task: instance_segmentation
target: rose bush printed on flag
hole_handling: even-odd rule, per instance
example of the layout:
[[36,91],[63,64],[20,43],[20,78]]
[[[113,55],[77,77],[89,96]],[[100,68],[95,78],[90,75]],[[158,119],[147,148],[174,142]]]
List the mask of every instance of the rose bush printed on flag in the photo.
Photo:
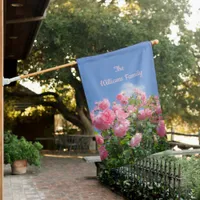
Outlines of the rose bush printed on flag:
[[118,167],[127,164],[133,163],[136,159],[140,159],[155,152],[159,151],[164,150],[166,142],[166,138],[165,125],[161,115],[162,113],[158,97],[154,96],[147,97],[145,93],[137,89],[135,89],[131,98],[123,94],[118,94],[116,98],[116,102],[110,103],[108,99],[104,99],[101,101],[95,103],[95,107],[90,114],[93,125],[98,131],[96,138],[101,159],[108,167]]

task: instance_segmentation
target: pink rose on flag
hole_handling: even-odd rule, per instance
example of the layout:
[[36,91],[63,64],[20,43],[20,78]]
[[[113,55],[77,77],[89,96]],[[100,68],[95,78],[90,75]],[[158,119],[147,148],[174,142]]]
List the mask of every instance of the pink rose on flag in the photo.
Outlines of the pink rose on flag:
[[159,101],[159,97],[158,96],[154,96],[154,99],[157,101]]
[[125,136],[127,131],[128,131],[130,123],[128,120],[124,120],[119,122],[114,126],[113,131],[114,129],[114,134],[118,137],[124,137]]
[[118,104],[114,103],[112,107],[112,109],[115,113],[117,110],[123,110],[123,108],[121,104]]
[[145,111],[144,110],[140,110],[138,116],[139,121],[140,120],[144,120],[146,117]]
[[130,145],[131,147],[135,147],[139,145],[142,139],[142,133],[136,133],[134,137],[133,136],[130,142]]
[[145,111],[146,118],[148,118],[152,117],[152,111],[148,108],[147,108],[143,111]]
[[[158,140],[166,135],[164,120],[163,120],[161,115],[162,113],[161,108],[158,97],[152,96],[148,97],[144,92],[136,88],[132,96],[126,96],[122,93],[118,94],[116,98],[118,102],[112,102],[112,106],[110,108],[110,102],[106,98],[101,101],[95,103],[93,111],[92,110],[90,114],[92,122],[94,126],[101,134],[96,135],[96,142],[99,148],[98,148],[101,160],[105,160],[104,162],[107,166],[115,168],[125,164],[134,163],[135,159],[138,157],[136,156],[149,155],[156,149],[152,149],[150,145],[148,145],[150,140],[154,143],[155,141],[159,145]],[[135,151],[134,147],[137,147],[139,151]],[[146,147],[147,144],[147,148],[143,148],[143,144]],[[140,155],[140,151],[145,153]],[[134,150],[134,157],[132,155]],[[141,141],[142,145],[140,147]],[[152,137],[154,140],[152,141]]]
[[100,110],[104,110],[109,108],[110,107],[110,103],[108,99],[102,99],[104,100],[97,103]]
[[129,97],[128,99],[128,97],[122,94],[118,94],[117,96],[117,100],[119,100],[122,105],[126,105],[128,102]]
[[124,105],[128,104],[128,97],[124,97],[124,98],[121,102],[122,105]]
[[161,107],[162,106],[158,105],[156,107],[155,113],[156,111],[156,114],[161,114],[162,112]]
[[157,122],[159,121],[157,115],[156,117],[152,117],[150,120],[151,123],[155,124],[159,123]]
[[132,113],[133,113],[138,109],[132,105],[128,105],[127,110],[129,114]]
[[103,111],[98,113],[98,115],[94,117],[93,124],[96,128],[100,130],[104,130],[110,128],[110,127],[113,123],[115,119],[115,115],[113,111],[109,109],[105,109],[107,110],[103,110]]
[[164,120],[160,120],[159,122],[156,130],[158,135],[161,137],[164,137],[166,134],[165,125]]
[[99,152],[101,160],[105,160],[108,156],[108,152],[105,147],[106,146],[102,146],[99,148]]
[[141,93],[139,97],[139,98],[141,101],[141,106],[142,106],[146,105],[147,101],[146,94],[145,93]]
[[104,143],[104,139],[101,135],[97,135],[95,136],[96,140],[96,141],[98,145],[102,145]]
[[127,117],[130,115],[122,110],[116,110],[115,114],[116,114],[117,119],[122,119],[122,120],[127,118]]
[[139,111],[138,118],[140,120],[144,120],[152,117],[152,111],[151,110],[147,108],[148,109],[141,110]]
[[159,121],[163,120],[163,117],[162,116],[158,116]]
[[145,93],[142,93],[141,95],[141,99],[143,103],[147,101],[146,100],[147,98]]
[[146,117],[147,118],[151,118],[152,116],[152,110],[151,110],[148,108],[145,109]]
[[123,98],[124,97],[123,94],[118,94],[116,98],[117,100],[121,101]]

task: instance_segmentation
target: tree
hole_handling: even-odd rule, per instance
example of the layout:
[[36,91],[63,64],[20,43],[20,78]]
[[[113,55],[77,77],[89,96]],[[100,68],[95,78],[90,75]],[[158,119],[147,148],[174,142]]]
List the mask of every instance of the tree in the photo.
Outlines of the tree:
[[[198,63],[197,58],[193,55],[197,48],[192,47],[199,35],[187,30],[184,16],[190,13],[189,9],[188,0],[149,0],[151,1],[141,0],[135,1],[129,0],[124,7],[118,7],[115,0],[108,5],[104,1],[84,0],[58,0],[52,2],[48,10],[47,19],[44,21],[30,56],[26,61],[20,63],[22,67],[19,68],[23,70],[27,68],[29,72],[34,72],[38,70],[52,67],[61,64],[69,62],[81,57],[93,55],[115,50],[124,47],[143,41],[155,39],[160,39],[160,44],[154,47],[155,62],[160,96],[163,110],[166,119],[169,123],[178,116],[182,119],[191,122],[197,122],[197,117],[192,110],[198,111],[200,105],[193,97],[198,89],[197,78]],[[52,106],[62,113],[65,118],[82,129],[86,133],[92,133],[92,129],[81,83],[78,77],[78,72],[75,66],[74,70],[68,68],[61,70],[48,73],[33,78],[42,84],[47,85],[54,89],[54,92],[48,92],[41,94],[38,103]],[[180,40],[178,44],[174,43],[169,37],[171,30],[171,25],[176,25],[179,29]],[[69,98],[65,95],[69,85],[75,94]],[[67,105],[72,99],[75,100],[75,106],[71,111]],[[191,40],[192,37],[196,38]]]

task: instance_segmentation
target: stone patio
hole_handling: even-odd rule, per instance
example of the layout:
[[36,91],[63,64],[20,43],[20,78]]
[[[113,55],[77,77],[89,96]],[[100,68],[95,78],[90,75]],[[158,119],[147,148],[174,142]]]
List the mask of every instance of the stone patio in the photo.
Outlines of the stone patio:
[[10,166],[6,165],[5,167],[4,186],[4,200],[122,200],[124,198],[114,193],[108,188],[103,185],[97,180],[96,175],[96,168],[94,164],[89,164],[84,162],[81,157],[77,156],[71,156],[47,155],[43,157],[42,162],[41,168],[37,168],[32,166],[29,166],[27,174],[23,175],[11,175]]

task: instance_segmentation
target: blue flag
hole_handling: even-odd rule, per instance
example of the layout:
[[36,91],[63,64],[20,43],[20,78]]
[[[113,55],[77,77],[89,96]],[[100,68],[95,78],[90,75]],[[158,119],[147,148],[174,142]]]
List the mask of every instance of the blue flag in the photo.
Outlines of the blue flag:
[[95,105],[95,102],[99,102],[106,98],[111,102],[115,101],[118,94],[122,92],[129,96],[133,93],[133,89],[137,88],[145,92],[147,96],[154,95],[158,95],[158,91],[155,71],[153,54],[151,42],[143,42],[138,44],[111,52],[95,56],[81,58],[77,60],[79,70],[88,105],[90,111],[92,111]]

